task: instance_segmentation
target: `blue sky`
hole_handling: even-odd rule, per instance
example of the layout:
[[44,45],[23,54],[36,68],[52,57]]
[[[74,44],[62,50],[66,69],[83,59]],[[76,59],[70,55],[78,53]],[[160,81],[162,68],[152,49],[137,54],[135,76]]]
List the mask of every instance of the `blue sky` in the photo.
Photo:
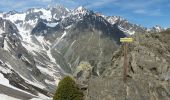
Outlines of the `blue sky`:
[[141,25],[145,27],[151,27],[155,25],[159,25],[165,27],[170,27],[170,0],[1,0],[0,3],[0,11],[5,11],[13,10],[22,11],[32,7],[46,7],[49,5],[61,4],[62,5],[70,9],[72,9],[82,5],[83,6],[91,10],[102,13],[102,14],[111,16],[114,15],[120,16],[125,18],[129,21],[133,23],[135,23]]

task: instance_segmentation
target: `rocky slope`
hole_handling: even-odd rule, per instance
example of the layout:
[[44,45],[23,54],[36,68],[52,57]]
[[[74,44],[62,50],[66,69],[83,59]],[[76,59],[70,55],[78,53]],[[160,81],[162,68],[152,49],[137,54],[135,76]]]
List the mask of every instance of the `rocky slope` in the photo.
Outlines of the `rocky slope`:
[[170,43],[169,45],[170,31],[168,30],[157,34],[153,33],[149,34],[136,34],[132,36],[135,40],[133,43],[129,44],[128,53],[128,59],[129,64],[128,69],[128,76],[127,81],[128,82],[124,83],[123,78],[123,49],[121,46],[118,51],[114,53],[112,61],[113,62],[111,67],[107,67],[105,71],[103,73],[101,77],[93,77],[89,79],[89,84],[86,96],[86,100],[169,100],[170,98],[170,49],[169,51]]

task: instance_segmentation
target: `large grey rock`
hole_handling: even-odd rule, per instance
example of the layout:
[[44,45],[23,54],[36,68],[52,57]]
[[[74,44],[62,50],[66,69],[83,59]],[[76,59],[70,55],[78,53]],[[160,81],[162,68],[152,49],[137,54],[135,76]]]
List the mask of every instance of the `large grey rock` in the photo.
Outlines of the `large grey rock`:
[[[85,100],[168,100],[170,99],[170,95],[169,86],[170,88],[169,82],[165,82],[157,80],[156,78],[150,77],[148,75],[142,75],[144,74],[139,75],[134,78],[127,78],[127,80],[125,84],[122,76],[105,77],[101,78],[92,78],[90,79],[88,88],[85,94]],[[141,77],[142,76],[144,77]]]

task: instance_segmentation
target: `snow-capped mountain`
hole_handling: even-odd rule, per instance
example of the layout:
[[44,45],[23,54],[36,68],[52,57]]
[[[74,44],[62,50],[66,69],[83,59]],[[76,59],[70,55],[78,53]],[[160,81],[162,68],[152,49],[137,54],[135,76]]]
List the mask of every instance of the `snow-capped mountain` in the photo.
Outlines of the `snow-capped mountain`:
[[[52,61],[55,61],[50,52],[52,52],[50,50],[46,50],[42,45],[46,46],[48,49],[48,44],[43,44],[43,39],[42,41],[41,37],[37,37],[37,38],[33,36],[27,35],[29,33],[25,33],[21,30],[18,30],[16,26],[14,24],[7,20],[5,20],[1,18],[0,20],[1,24],[0,31],[1,29],[0,39],[0,43],[1,47],[0,52],[1,59],[0,60],[0,71],[3,76],[8,79],[10,84],[35,95],[36,95],[40,90],[42,94],[44,94],[48,95],[47,89],[54,89],[55,86],[58,79],[63,75],[59,73],[64,73],[60,67],[59,65]],[[37,40],[38,39],[39,39],[41,40]],[[37,42],[32,42],[35,41]]]
[[162,28],[161,26],[157,25],[153,27],[148,29],[147,31],[153,33],[157,33],[163,31],[167,30],[165,29],[167,28]]
[[106,16],[108,17],[104,17],[107,21],[113,25],[117,25],[119,28],[121,30],[128,35],[133,35],[135,33],[145,33],[146,32],[146,28],[143,27],[135,24],[133,24],[129,22],[125,19],[119,16]]
[[[18,13],[14,11],[11,11],[7,13],[1,14],[0,23],[0,43],[1,47],[0,52],[1,52],[0,67],[0,71],[3,76],[8,79],[10,84],[35,95],[39,95],[36,93],[40,93],[48,96],[51,94],[47,92],[50,91],[55,91],[55,88],[58,81],[66,72],[69,73],[70,69],[71,68],[67,68],[68,64],[63,64],[67,70],[64,70],[59,67],[61,66],[57,64],[55,59],[52,55],[50,49],[51,43],[45,40],[43,36],[35,37],[36,36],[30,34],[32,30],[40,20],[45,20],[47,26],[52,27],[56,25],[53,23],[47,23],[47,21],[50,21],[58,19],[65,15],[68,11],[67,9],[64,9],[60,7],[55,7],[57,8],[46,8],[48,9],[41,8],[35,9],[30,9],[25,12]],[[65,13],[61,13],[62,12],[63,12],[66,11]],[[60,11],[61,14],[59,14]]]
[[93,75],[100,75],[105,67],[106,66],[110,66],[112,62],[108,62],[112,57],[112,53],[120,46],[119,39],[127,35],[131,35],[135,33],[145,33],[146,29],[140,26],[130,23],[126,20],[120,17],[116,16],[101,16],[94,12],[81,7],[70,10],[61,6],[55,6],[57,7],[39,8],[31,8],[24,12],[11,11],[6,13],[0,13],[0,76],[9,81],[9,85],[13,86],[37,96],[45,95],[50,97],[54,92],[59,81],[65,74],[73,74],[77,66],[83,61],[89,62],[93,68]]

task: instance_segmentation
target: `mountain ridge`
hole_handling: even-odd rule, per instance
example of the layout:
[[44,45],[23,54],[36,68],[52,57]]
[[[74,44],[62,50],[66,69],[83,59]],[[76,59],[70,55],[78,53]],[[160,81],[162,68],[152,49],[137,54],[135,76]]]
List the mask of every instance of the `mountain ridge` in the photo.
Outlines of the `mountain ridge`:
[[[113,72],[107,71],[107,68],[113,68],[111,60],[113,53],[118,50],[121,46],[119,39],[126,36],[132,37],[139,34],[143,34],[148,33],[147,29],[134,24],[129,23],[128,21],[120,17],[116,16],[111,17],[102,15],[86,9],[82,7],[78,7],[72,10],[62,7],[58,6],[58,9],[54,7],[44,8],[34,8],[30,9],[25,12],[17,13],[18,12],[3,13],[0,17],[0,37],[0,74],[9,81],[9,85],[13,85],[20,89],[28,92],[34,95],[38,96],[45,95],[49,97],[55,92],[56,86],[61,78],[66,75],[73,75],[77,78],[80,77],[78,80],[85,85],[87,83],[86,76],[88,79],[89,75],[98,76]],[[80,66],[90,66],[91,69],[87,70],[87,72],[82,72],[84,76],[82,81],[79,71],[84,71],[80,69],[77,69],[82,67]],[[92,70],[89,74],[88,70]]]
[[[38,8],[31,8],[25,11],[19,12],[15,11],[11,11],[7,12],[0,16],[0,17],[11,13],[12,15],[14,14],[27,12],[27,13],[31,11],[38,10],[35,12],[41,12],[46,11],[46,15],[47,13],[48,15],[52,15],[52,17],[48,16],[44,17],[43,19],[49,20],[49,21],[54,18],[55,20],[55,18],[59,19],[55,16],[57,16],[61,18],[62,16],[65,17],[66,17],[68,13],[75,13],[76,15],[76,9],[78,13],[83,13],[80,10],[84,11],[84,13],[86,12],[90,12],[93,11],[92,12],[98,14],[96,15],[101,15],[101,17],[103,17],[109,22],[111,23],[109,24],[115,25],[113,24],[118,24],[119,27],[123,26],[123,30],[122,28],[119,29],[121,29],[125,32],[132,34],[134,34],[134,32],[148,32],[152,31],[155,32],[159,32],[165,30],[165,28],[163,28],[159,27],[159,29],[157,28],[147,28],[140,25],[135,24],[128,22],[129,21],[119,16],[106,16],[99,13],[93,12],[94,11],[90,10],[87,9],[82,6],[80,6],[74,9],[68,9],[62,6],[58,6],[60,5],[56,6],[52,6],[45,8],[40,7]],[[59,15],[57,15],[52,14],[52,11],[53,12],[54,12],[58,14]],[[57,11],[61,10],[62,12],[55,12],[57,10],[55,9],[59,9]],[[47,11],[49,11],[50,9],[51,13],[51,14],[50,13],[48,14]],[[61,13],[65,14],[63,16]],[[62,15],[61,17],[60,14]],[[157,26],[156,24],[155,26]]]

